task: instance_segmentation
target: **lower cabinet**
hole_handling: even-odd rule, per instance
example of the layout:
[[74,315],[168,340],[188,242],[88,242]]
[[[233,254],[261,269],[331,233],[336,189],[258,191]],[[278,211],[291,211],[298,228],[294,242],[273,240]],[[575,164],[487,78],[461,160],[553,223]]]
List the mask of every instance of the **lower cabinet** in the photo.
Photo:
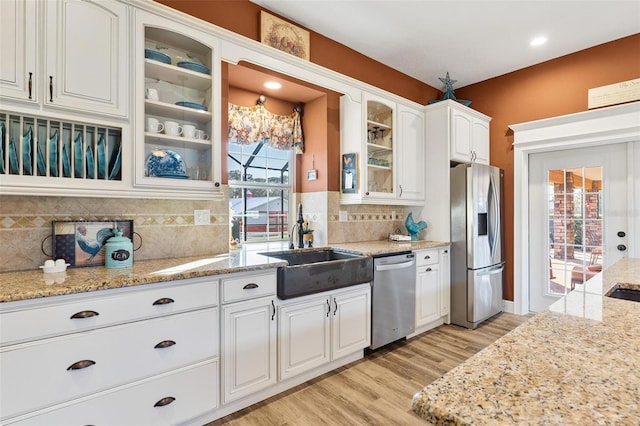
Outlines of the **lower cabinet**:
[[370,345],[370,314],[371,291],[369,283],[337,291],[317,294],[284,302],[278,307],[279,327],[278,331],[279,353],[279,379],[285,380],[342,357],[364,349]]
[[223,403],[227,403],[266,388],[276,383],[276,328],[274,296],[232,304],[222,307],[222,344],[223,348],[222,357],[223,379]]
[[[194,417],[215,409],[219,406],[218,364],[219,338],[218,280],[208,277],[125,289],[98,291],[71,297],[0,304],[0,323],[4,323],[0,340],[0,423],[33,425],[80,424],[157,425],[182,423]],[[19,331],[24,323],[14,320],[29,317],[52,324],[42,336],[37,336],[33,327],[27,327],[23,337]],[[77,311],[81,322],[74,331],[61,319]]]
[[25,426],[60,426],[89,424],[94,425],[149,425],[180,424],[192,418],[196,415],[217,408],[218,404],[218,362],[217,358],[164,374],[149,380],[144,380],[130,386],[126,386],[102,393],[85,400],[10,424]]
[[447,323],[449,322],[450,275],[449,246],[440,248],[420,250],[415,251],[416,257],[416,332],[423,332],[442,323],[441,318]]

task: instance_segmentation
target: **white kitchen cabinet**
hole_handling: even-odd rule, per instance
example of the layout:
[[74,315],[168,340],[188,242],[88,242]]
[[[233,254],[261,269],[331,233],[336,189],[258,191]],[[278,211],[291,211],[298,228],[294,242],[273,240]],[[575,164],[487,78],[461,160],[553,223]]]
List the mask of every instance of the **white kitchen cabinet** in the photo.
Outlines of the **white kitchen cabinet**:
[[482,164],[489,164],[489,118],[458,103],[453,101],[446,101],[449,102],[451,130],[450,131],[450,161],[470,163],[475,162]]
[[61,426],[89,424],[122,425],[167,425],[184,424],[198,414],[218,408],[218,358],[199,363],[151,378],[95,395],[87,399],[30,417],[24,417],[8,424],[23,426]]
[[331,358],[330,339],[331,335],[330,330],[331,324],[330,313],[331,309],[329,296],[305,298],[303,302],[297,301],[290,303],[285,302],[279,306],[278,321],[279,357],[279,380],[285,380],[329,362]]
[[[450,165],[461,162],[468,163],[474,161],[489,164],[489,123],[491,118],[452,100],[444,100],[425,107],[425,146],[428,165],[425,169],[425,199],[439,201],[424,203],[420,216],[428,218],[428,227],[426,231],[426,239],[436,241],[450,241]],[[483,142],[475,144],[474,139]],[[471,151],[475,152],[473,160]]]
[[[249,395],[275,384],[277,380],[276,371],[276,337],[277,327],[275,299],[275,271],[256,275],[255,273],[241,274],[222,280],[223,294],[228,293],[229,297],[223,297],[222,317],[222,397],[225,404]],[[260,292],[252,297],[252,293],[266,287],[272,289],[270,296]]]
[[36,66],[40,47],[37,41],[37,33],[41,19],[38,13],[38,3],[34,0],[2,0],[0,4],[0,15],[2,19],[2,25],[0,25],[0,55],[3,59],[0,63],[0,98],[7,99],[17,99],[26,102],[39,102],[39,91],[33,90],[34,79],[41,78]]
[[[177,383],[184,379],[178,371],[205,363],[217,365],[219,349],[218,326],[218,281],[209,277],[133,288],[101,291],[79,295],[55,297],[48,300],[32,300],[2,304],[0,311],[2,330],[0,345],[0,372],[3,379],[0,383],[0,413],[2,424],[16,422],[54,424],[62,418],[84,419],[79,424],[96,424],[112,418],[112,406],[86,402],[109,396],[106,400],[126,401],[132,387],[137,388],[135,402],[150,401],[152,405],[163,398],[177,396],[165,393],[171,388],[145,385],[150,381],[166,382],[164,376],[170,373]],[[184,385],[175,389],[187,398],[173,407],[200,407],[198,412],[175,408],[166,410],[181,412],[178,422],[214,409],[218,406],[217,390],[206,396],[206,405],[201,397],[185,393]],[[131,405],[132,417],[153,415],[149,407]],[[207,366],[207,381],[217,382],[218,372]],[[22,325],[36,322],[41,325],[51,321],[50,325],[40,332],[33,327]],[[195,385],[200,389],[209,385],[204,381]],[[194,405],[187,400],[196,398],[199,402]],[[62,409],[63,417],[54,417]],[[19,336],[23,328],[26,336]]]
[[409,201],[424,202],[424,171],[427,166],[425,157],[424,136],[424,115],[423,111],[412,108],[402,105],[398,105],[398,131],[397,144],[400,145],[398,157],[398,166],[397,170],[398,182],[398,187],[397,196],[400,201]]
[[[42,2],[10,0],[2,3],[2,55],[5,59],[0,67],[0,97],[16,105],[30,104],[40,108],[58,108],[83,115],[94,113],[109,117],[127,118],[129,111],[129,5],[109,0],[61,0]],[[16,58],[14,62],[5,58]]]
[[222,312],[223,356],[222,360],[223,378],[223,403],[228,403],[268,387],[276,383],[276,329],[274,296],[232,304],[223,307]]
[[358,289],[350,289],[332,295],[333,302],[332,323],[331,331],[332,335],[332,359],[337,359],[369,346],[370,342],[371,331],[370,327],[371,321],[371,289],[369,284],[365,284]]
[[450,285],[448,267],[449,269],[449,247],[438,248],[415,251],[416,257],[416,331],[423,332],[438,325],[442,324],[442,317],[448,316],[446,321],[448,324],[449,304],[449,289]]
[[[342,157],[341,204],[371,204],[420,205],[424,200],[424,120],[422,111],[373,94],[363,93],[361,103],[346,95],[341,97],[341,149]],[[355,165],[346,164],[350,154],[355,154]]]
[[[136,66],[135,92],[136,106],[135,186],[152,187],[175,192],[178,197],[188,192],[219,194],[221,178],[221,77],[218,40],[210,35],[187,25],[151,13],[136,11],[134,62]],[[170,131],[170,122],[174,123],[175,133]]]
[[370,319],[371,291],[369,283],[336,291],[317,294],[282,302],[278,309],[278,330],[280,374],[280,380],[288,379],[363,349],[370,345]]

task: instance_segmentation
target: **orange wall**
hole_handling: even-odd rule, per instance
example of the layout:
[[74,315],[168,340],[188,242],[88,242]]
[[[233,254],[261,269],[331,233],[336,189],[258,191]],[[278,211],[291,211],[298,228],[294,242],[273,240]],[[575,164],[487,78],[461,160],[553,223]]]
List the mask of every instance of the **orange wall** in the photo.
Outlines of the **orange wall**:
[[[425,99],[436,99],[439,92],[435,89],[413,78],[380,63],[326,37],[311,31],[310,36],[310,61],[349,76],[417,102],[426,103]],[[262,8],[248,0],[158,0],[156,1],[254,40],[259,40],[260,14]]]
[[473,101],[471,107],[494,118],[490,124],[490,148],[491,164],[505,170],[505,242],[507,278],[504,289],[504,299],[513,301],[513,252],[514,248],[513,235],[514,216],[513,155],[512,145],[513,137],[508,125],[584,111],[588,110],[588,89],[640,77],[640,33],[632,36],[591,48],[456,90],[456,96]]

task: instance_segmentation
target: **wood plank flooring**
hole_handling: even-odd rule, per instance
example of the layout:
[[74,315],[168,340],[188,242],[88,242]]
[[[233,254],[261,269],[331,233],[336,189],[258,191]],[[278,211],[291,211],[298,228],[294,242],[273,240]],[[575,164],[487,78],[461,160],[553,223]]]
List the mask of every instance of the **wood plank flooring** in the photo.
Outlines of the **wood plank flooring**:
[[269,426],[322,425],[429,425],[410,410],[413,395],[424,387],[530,318],[507,313],[502,313],[484,323],[474,331],[452,325],[443,325],[406,341],[397,342],[369,353],[365,358],[316,378],[278,395],[208,424],[207,426],[229,425],[238,426],[252,425]]

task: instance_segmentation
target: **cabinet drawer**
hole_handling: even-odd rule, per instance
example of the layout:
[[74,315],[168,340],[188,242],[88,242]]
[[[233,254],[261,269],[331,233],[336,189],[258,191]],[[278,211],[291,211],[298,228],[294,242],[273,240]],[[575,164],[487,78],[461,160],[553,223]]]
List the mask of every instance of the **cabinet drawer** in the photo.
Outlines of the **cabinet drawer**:
[[[0,412],[3,418],[35,410],[151,376],[216,356],[218,352],[218,308],[210,308],[197,311],[169,316],[38,341],[4,348],[0,354],[0,371],[2,378],[0,385]],[[84,362],[86,368],[79,368],[78,362]]]
[[[219,404],[218,377],[218,360],[215,359],[148,380],[102,393],[90,399],[10,424],[14,425],[53,426],[81,425],[85,424],[100,425],[162,425],[179,424],[216,408]],[[172,401],[168,404],[156,406],[157,403],[167,397],[176,399],[166,399],[162,402]]]
[[251,274],[239,276],[235,276],[227,279],[222,279],[222,303],[228,303],[236,301],[272,295],[276,293],[276,287],[277,279],[275,270],[261,274]]
[[176,282],[179,284],[157,288],[152,285],[140,287],[140,290],[111,291],[87,293],[87,297],[75,298],[71,301],[62,300],[49,304],[45,303],[31,308],[28,304],[23,308],[0,313],[0,346],[97,328],[142,319],[185,311],[218,304],[218,280],[205,279],[207,280],[187,280]]
[[416,256],[416,266],[418,267],[422,266],[435,264],[439,263],[439,253],[438,249],[430,249],[428,250],[418,250],[414,252]]

